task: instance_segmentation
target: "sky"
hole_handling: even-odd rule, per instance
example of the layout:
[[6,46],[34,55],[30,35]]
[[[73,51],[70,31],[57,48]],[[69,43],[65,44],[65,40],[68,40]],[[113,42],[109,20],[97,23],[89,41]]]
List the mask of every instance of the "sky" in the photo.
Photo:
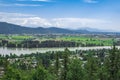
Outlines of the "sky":
[[71,29],[90,28],[95,28],[104,30],[115,31],[120,31],[120,0],[0,0],[0,21],[2,22],[6,22],[15,24],[28,27],[55,27]]

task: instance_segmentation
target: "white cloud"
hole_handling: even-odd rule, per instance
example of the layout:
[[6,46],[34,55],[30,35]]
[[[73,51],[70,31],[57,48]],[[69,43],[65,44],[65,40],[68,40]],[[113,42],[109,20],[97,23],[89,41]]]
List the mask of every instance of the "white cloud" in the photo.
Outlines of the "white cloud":
[[96,26],[100,26],[100,24],[104,24],[105,22],[106,21],[96,19],[86,18],[58,18],[51,20],[54,22],[54,26],[63,27],[64,29],[64,27],[68,28],[77,29],[83,27],[94,27],[95,29]]
[[31,7],[29,6],[34,7],[41,6],[43,5],[31,4],[20,4],[16,3],[12,4],[2,4],[1,2],[0,6],[7,6],[5,7],[13,6],[17,6],[22,7],[26,6]]
[[25,14],[17,13],[10,13],[0,12],[0,21],[5,22],[16,24],[29,27],[56,27],[63,28],[72,29],[76,29],[84,27],[96,28],[101,29],[101,28],[105,29],[107,25],[105,24],[109,23],[104,20],[97,19],[87,18],[56,18],[50,19],[42,18],[38,16]]
[[46,19],[38,17],[34,15],[30,15],[18,13],[10,13],[0,12],[0,21],[7,22],[20,25],[24,26],[33,27],[37,27],[41,26],[46,27],[47,25],[47,27],[52,25],[46,20]]
[[89,3],[98,3],[98,1],[94,0],[84,0],[84,2]]

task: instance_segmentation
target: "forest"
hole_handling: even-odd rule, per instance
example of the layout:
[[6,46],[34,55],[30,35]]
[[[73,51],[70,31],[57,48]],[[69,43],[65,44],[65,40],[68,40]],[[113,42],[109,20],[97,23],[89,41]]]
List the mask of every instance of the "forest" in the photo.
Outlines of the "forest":
[[20,56],[14,54],[6,55],[0,55],[0,79],[3,80],[120,80],[120,49],[118,49],[114,46],[113,45],[112,49],[108,49],[90,50],[83,50],[69,51],[67,48],[63,51],[55,51],[43,53],[38,53],[40,52],[29,54],[24,54],[26,55],[21,54]]

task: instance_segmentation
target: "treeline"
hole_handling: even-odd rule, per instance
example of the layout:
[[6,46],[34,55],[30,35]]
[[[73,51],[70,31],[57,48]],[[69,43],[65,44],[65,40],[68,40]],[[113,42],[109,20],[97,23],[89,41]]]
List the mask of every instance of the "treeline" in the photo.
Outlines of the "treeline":
[[72,41],[64,41],[60,40],[62,41],[57,40],[59,41],[54,40],[50,40],[42,41],[41,42],[36,40],[25,40],[20,42],[18,41],[19,42],[4,40],[3,39],[0,43],[0,46],[5,47],[20,48],[40,48],[51,47],[49,48],[54,47],[76,47],[80,46],[84,47],[89,46],[104,46],[104,45],[102,42],[101,44],[89,43],[78,42]]
[[2,40],[0,44],[0,46],[10,47],[23,48],[39,48],[43,47],[41,48],[48,47],[76,47],[77,46],[75,42],[71,41],[60,41],[52,40],[40,41],[42,42],[38,41],[30,40],[25,40],[21,42],[13,42],[15,41],[11,42],[13,41],[10,42],[6,40]]
[[[36,53],[17,56],[18,55],[12,55],[1,56],[0,60],[0,64],[5,65],[5,72],[3,78],[2,76],[2,80],[120,80],[120,50],[116,48],[114,45],[113,49],[109,50],[104,49],[100,50],[92,50],[84,51],[78,50],[74,51],[70,51],[67,49],[65,49],[65,51],[52,52],[40,53]],[[33,64],[37,66],[32,67]]]

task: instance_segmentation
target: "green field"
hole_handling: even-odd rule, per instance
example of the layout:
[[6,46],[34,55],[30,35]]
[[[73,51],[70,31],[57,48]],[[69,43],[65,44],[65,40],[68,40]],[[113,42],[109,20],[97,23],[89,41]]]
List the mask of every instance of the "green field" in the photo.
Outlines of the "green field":
[[74,41],[78,43],[80,42],[86,44],[102,44],[107,46],[111,46],[113,42],[112,38],[94,38],[81,36],[74,36],[76,37],[72,36],[65,36],[67,37],[62,37],[57,39],[57,40],[70,41]]
[[34,36],[22,35],[0,35],[0,39],[4,39],[13,40],[21,40],[32,39],[33,37]]
[[111,38],[106,38],[108,37],[104,38],[106,37],[101,38],[103,37],[98,37],[84,36],[57,36],[53,37],[47,36],[40,36],[26,35],[0,35],[0,39],[3,40],[9,40],[10,42],[14,41],[14,42],[18,43],[25,40],[31,40],[36,39],[40,41],[52,40],[65,41],[71,41],[75,42],[79,44],[82,44],[87,45],[92,44],[93,46],[96,45],[111,46],[113,42],[113,39]]
[[25,36],[18,35],[20,36],[13,36],[15,35],[11,36],[11,39],[17,40],[21,40],[32,39],[33,37],[34,36],[29,36],[23,35]]

